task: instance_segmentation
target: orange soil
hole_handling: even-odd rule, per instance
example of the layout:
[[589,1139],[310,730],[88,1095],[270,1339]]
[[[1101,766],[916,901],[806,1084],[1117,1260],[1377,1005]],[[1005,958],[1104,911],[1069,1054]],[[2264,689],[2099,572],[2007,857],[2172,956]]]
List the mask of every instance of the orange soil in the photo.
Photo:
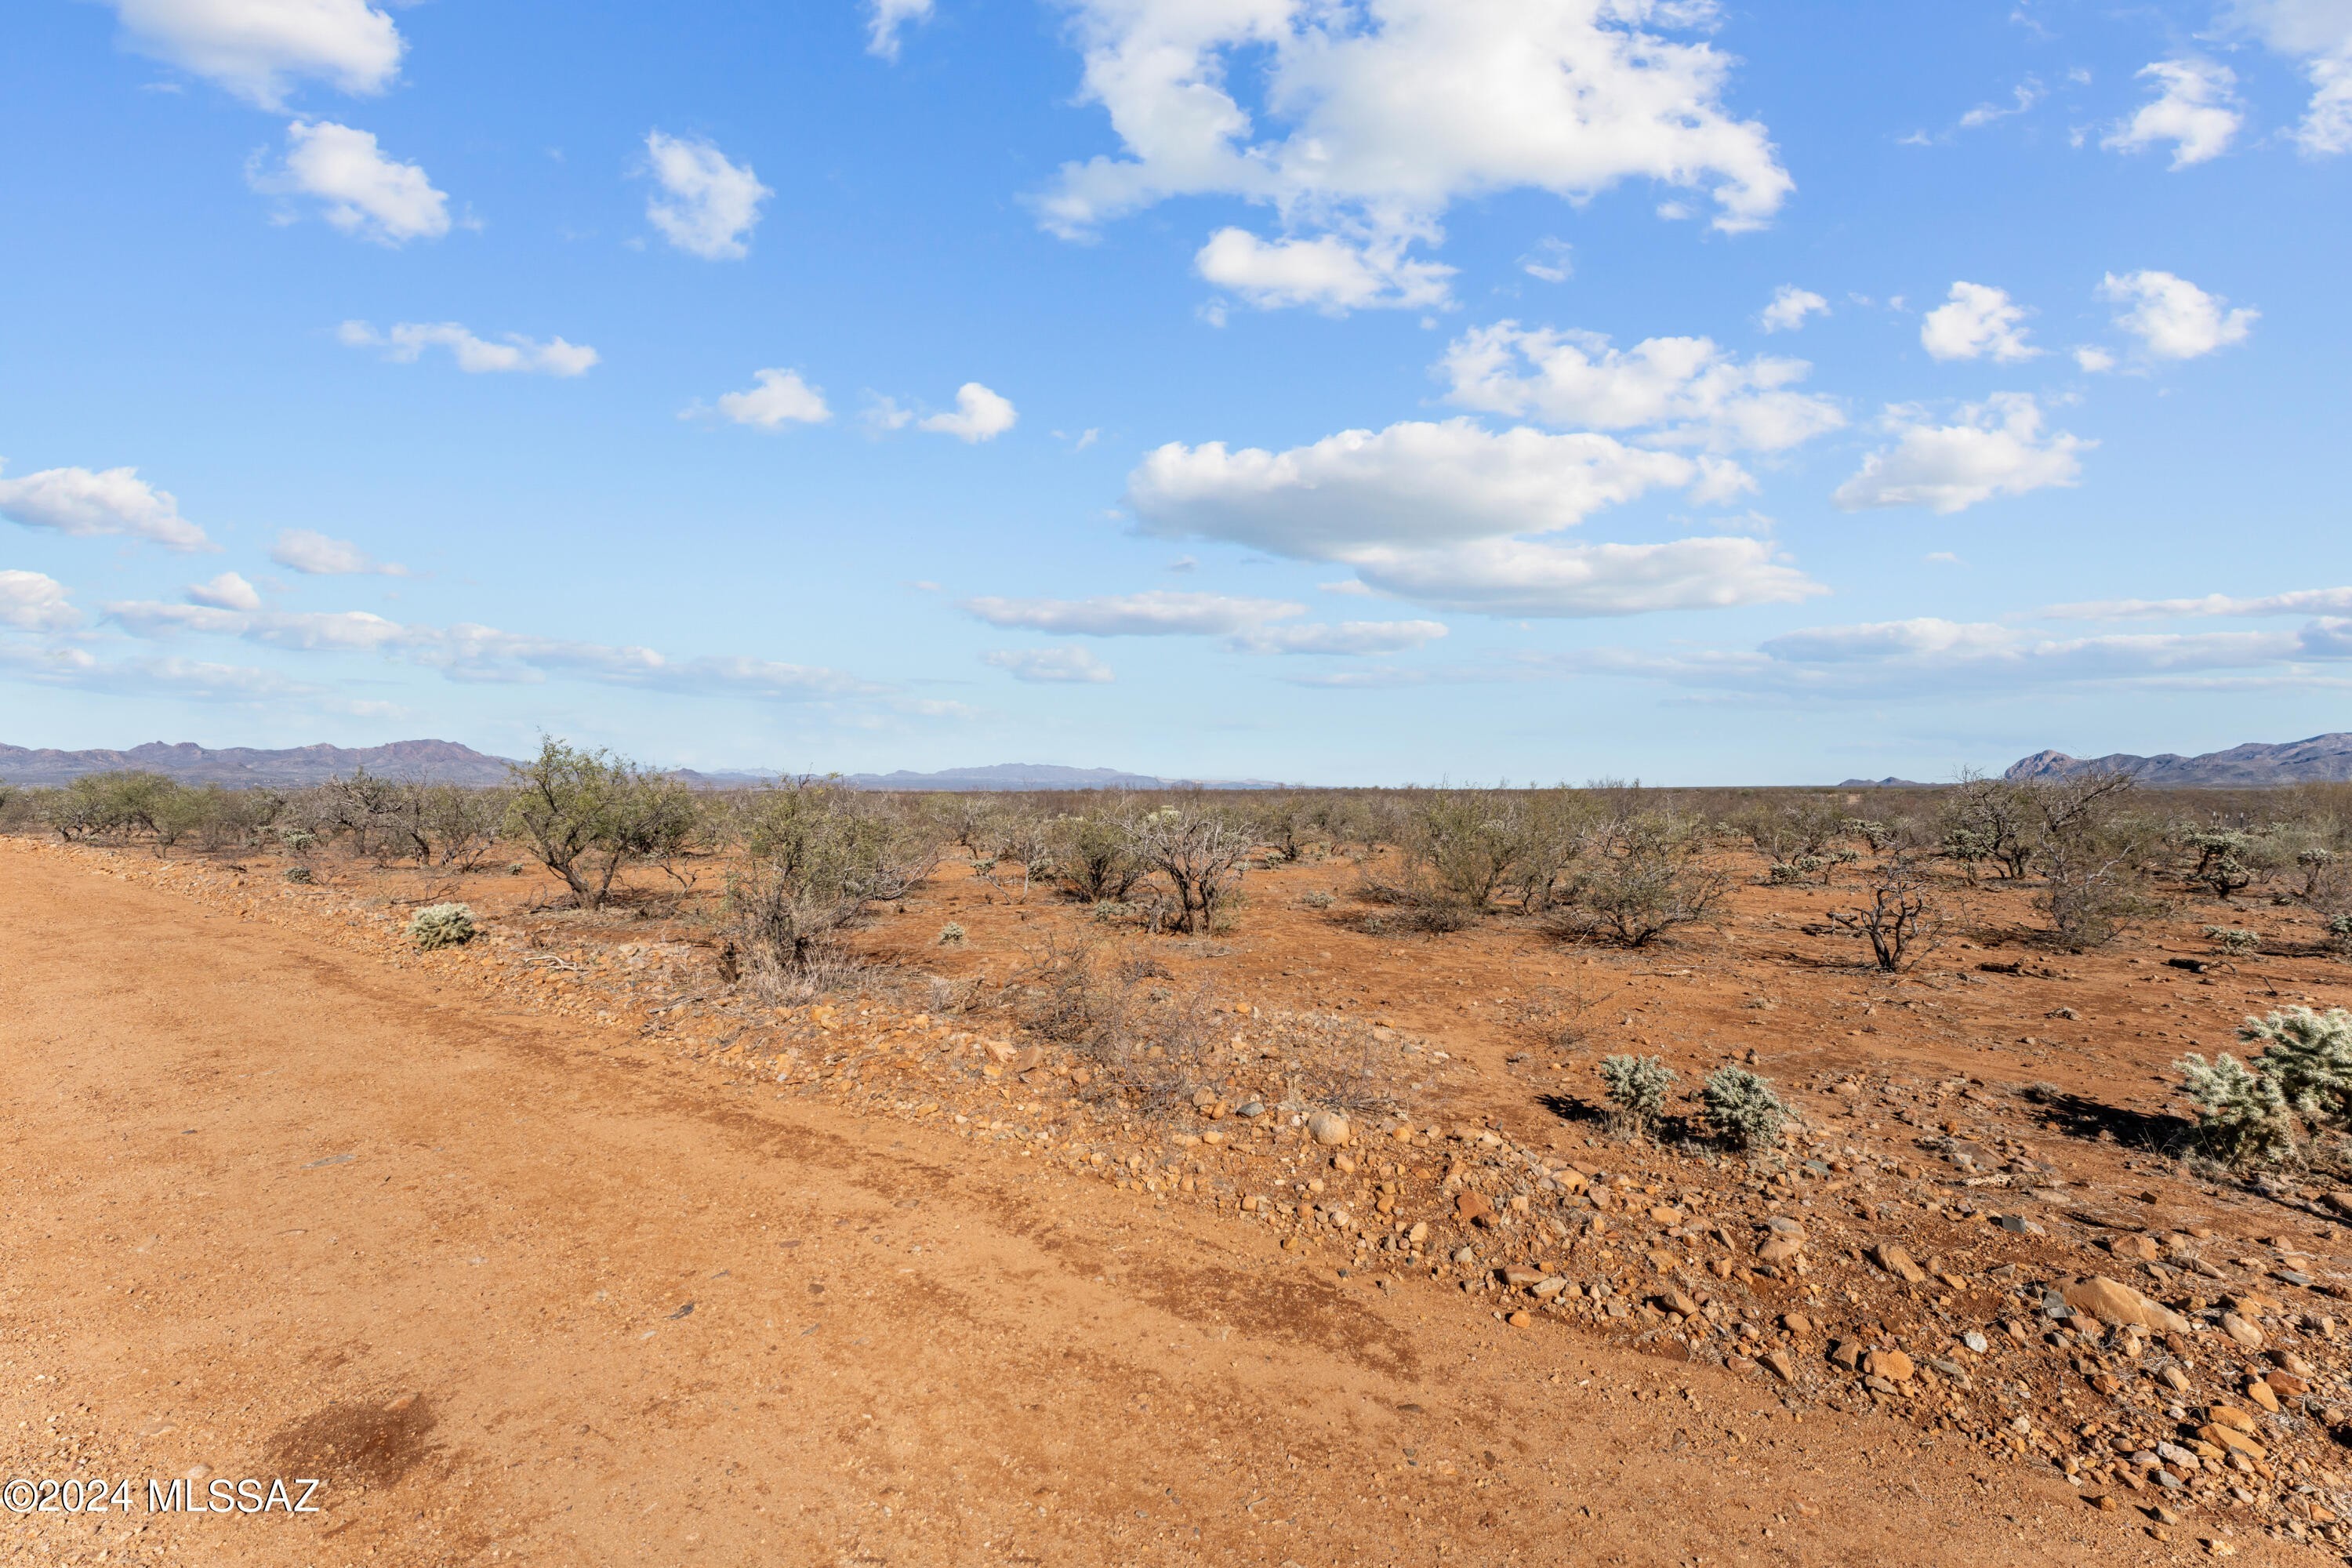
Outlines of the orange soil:
[[[8,1515],[0,1545],[8,1562],[404,1563],[2129,1563],[2170,1561],[2221,1527],[2194,1523],[2159,1543],[2137,1510],[2095,1511],[2070,1487],[1900,1419],[1799,1407],[1757,1374],[1660,1358],[1569,1325],[1511,1329],[1445,1279],[1341,1273],[1208,1207],[1119,1189],[1012,1149],[679,1061],[676,1038],[500,988],[477,952],[399,960],[376,931],[278,915],[222,879],[199,901],[134,861],[0,840],[10,938],[0,951],[0,1045],[7,1135],[0,1150],[0,1419],[10,1477],[326,1477],[319,1516]],[[2154,1108],[2151,1071],[2195,1037],[2213,1046],[2229,1007],[2199,1006],[2157,1038],[2149,995],[2202,1004],[2110,956],[1940,992],[1942,1013],[1895,1007],[1881,982],[1775,963],[1810,893],[1753,889],[1727,938],[1595,963],[1506,931],[1402,944],[1364,936],[1286,902],[1333,870],[1262,879],[1243,935],[1178,962],[1263,1006],[1348,999],[1467,1061],[1416,1113],[1492,1121],[1528,1145],[1586,1146],[1539,1097],[1590,1094],[1589,1056],[1638,1043],[1696,1068],[1751,1046],[1778,1079],[1866,1068],[2038,1079]],[[1068,916],[948,880],[872,938],[940,968],[1007,970],[1024,929]],[[1487,1020],[1531,987],[1587,973],[1609,991],[1588,1049],[1512,1063],[1526,1031]],[[2084,1188],[2148,1185],[2114,1145],[2051,1138],[2048,1155]],[[2163,1201],[2252,1235],[2275,1221],[2175,1179]],[[2287,998],[2336,984],[2333,969],[2259,965]],[[2324,1560],[2238,1529],[2225,1542],[2252,1562]],[[927,945],[948,917],[973,933],[951,957]],[[503,878],[443,887],[493,910]]]

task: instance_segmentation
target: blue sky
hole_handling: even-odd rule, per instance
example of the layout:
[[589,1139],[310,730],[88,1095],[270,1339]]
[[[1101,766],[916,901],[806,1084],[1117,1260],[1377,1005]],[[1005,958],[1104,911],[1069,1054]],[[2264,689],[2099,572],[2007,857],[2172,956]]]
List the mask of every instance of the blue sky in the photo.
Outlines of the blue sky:
[[1743,6],[1695,0],[966,0],[643,7],[436,0],[41,0],[11,8],[0,53],[0,739],[28,745],[360,743],[434,734],[513,754],[543,728],[667,763],[852,771],[1022,760],[1322,783],[1624,776],[1702,784],[1949,774],[2038,749],[2193,751],[2343,728],[2352,640],[2341,458],[2352,335],[2352,0]]

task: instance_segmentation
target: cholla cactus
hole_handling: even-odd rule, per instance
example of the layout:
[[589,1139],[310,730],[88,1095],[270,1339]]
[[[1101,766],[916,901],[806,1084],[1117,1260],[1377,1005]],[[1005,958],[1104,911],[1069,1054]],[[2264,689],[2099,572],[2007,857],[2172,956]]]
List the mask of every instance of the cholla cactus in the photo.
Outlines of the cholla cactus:
[[2199,1125],[2211,1153],[2231,1164],[2246,1164],[2268,1160],[2293,1144],[2294,1128],[2285,1096],[2274,1079],[2221,1051],[2210,1065],[2201,1056],[2191,1053],[2175,1065],[2183,1077],[2183,1089],[2196,1109]]
[[2263,1049],[2254,1066],[2295,1111],[2321,1124],[2340,1123],[2352,1110],[2352,1015],[2338,1007],[2322,1015],[2307,1007],[2293,1007],[2257,1020],[2250,1017],[2238,1032],[2240,1040]]
[[476,929],[473,913],[467,905],[454,902],[434,905],[419,910],[412,918],[407,933],[420,950],[429,951],[467,942],[474,936]]
[[1735,1148],[1750,1151],[1770,1148],[1778,1144],[1790,1110],[1775,1094],[1768,1079],[1740,1068],[1727,1066],[1711,1074],[1702,1088],[1701,1096],[1706,1121],[1717,1136]]
[[1657,1058],[1616,1054],[1603,1058],[1597,1068],[1618,1124],[1635,1134],[1644,1133],[1664,1111],[1667,1093],[1676,1080],[1676,1075]]
[[298,864],[287,868],[282,873],[284,879],[290,883],[310,884],[315,881],[314,874],[308,865]]
[[951,921],[943,926],[938,934],[937,945],[944,947],[963,945],[966,939],[966,932],[960,923]]
[[2203,928],[2203,935],[2218,951],[2230,957],[2252,956],[2261,949],[2260,934],[2249,929],[2207,926]]
[[2352,913],[2337,913],[2327,921],[2326,928],[2331,942],[2341,952],[2352,954]]

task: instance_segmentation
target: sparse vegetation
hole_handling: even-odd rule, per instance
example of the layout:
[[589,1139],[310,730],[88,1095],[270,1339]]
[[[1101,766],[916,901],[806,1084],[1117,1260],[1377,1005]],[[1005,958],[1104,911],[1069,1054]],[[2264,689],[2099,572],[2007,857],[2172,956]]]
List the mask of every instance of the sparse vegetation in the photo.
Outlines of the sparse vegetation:
[[1654,812],[1618,823],[1587,858],[1576,879],[1559,929],[1571,935],[1607,940],[1630,948],[1642,948],[1666,931],[1711,921],[1728,887],[1728,874],[1705,862],[1706,838],[1694,823]]
[[1667,1097],[1678,1077],[1659,1058],[1621,1054],[1602,1058],[1597,1069],[1612,1109],[1612,1121],[1622,1131],[1636,1136],[1646,1136],[1664,1113]]
[[477,932],[473,910],[465,903],[446,902],[426,907],[416,911],[408,924],[407,932],[410,939],[423,952],[469,942]]
[[742,867],[729,881],[725,918],[729,934],[743,956],[746,978],[763,994],[778,998],[803,995],[820,988],[844,962],[835,944],[839,934],[865,919],[877,903],[900,898],[931,873],[941,853],[938,829],[932,821],[894,809],[890,802],[824,781],[803,779],[755,792],[741,810],[746,831]]
[[1885,973],[1899,973],[1941,943],[1944,923],[1942,910],[1925,874],[1908,859],[1898,858],[1883,867],[1871,889],[1872,903],[1867,910],[1832,912],[1830,919],[1834,923],[1866,937],[1878,969]]
[[1701,1100],[1706,1122],[1715,1137],[1733,1149],[1751,1152],[1777,1147],[1790,1112],[1765,1078],[1738,1066],[1724,1066],[1710,1075],[1702,1086]]

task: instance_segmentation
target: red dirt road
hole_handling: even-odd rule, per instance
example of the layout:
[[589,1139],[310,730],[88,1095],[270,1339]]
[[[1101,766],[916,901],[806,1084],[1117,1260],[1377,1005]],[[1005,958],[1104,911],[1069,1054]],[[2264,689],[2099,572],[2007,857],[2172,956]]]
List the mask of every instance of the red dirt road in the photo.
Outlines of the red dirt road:
[[[2097,1514],[2073,1493],[1889,1421],[1789,1413],[1761,1382],[1611,1350],[1557,1325],[1514,1331],[1436,1283],[1378,1292],[1286,1256],[1253,1227],[1063,1177],[946,1134],[672,1077],[618,1040],[452,994],[368,958],[0,842],[0,1451],[8,1478],[148,1478],[324,1477],[320,1514],[0,1516],[0,1560],[26,1563],[2000,1563],[2172,1562],[2197,1549],[2149,1541],[2137,1513]],[[2242,1561],[2321,1561],[2245,1541]]]

